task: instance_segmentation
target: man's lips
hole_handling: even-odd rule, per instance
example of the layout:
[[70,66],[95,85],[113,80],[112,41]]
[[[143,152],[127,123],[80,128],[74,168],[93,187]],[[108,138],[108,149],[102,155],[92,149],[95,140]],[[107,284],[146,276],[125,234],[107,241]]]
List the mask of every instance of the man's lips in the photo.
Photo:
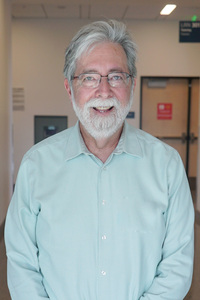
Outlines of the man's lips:
[[109,111],[114,107],[112,106],[100,106],[98,107],[93,107],[93,109],[97,111],[102,113],[105,112]]

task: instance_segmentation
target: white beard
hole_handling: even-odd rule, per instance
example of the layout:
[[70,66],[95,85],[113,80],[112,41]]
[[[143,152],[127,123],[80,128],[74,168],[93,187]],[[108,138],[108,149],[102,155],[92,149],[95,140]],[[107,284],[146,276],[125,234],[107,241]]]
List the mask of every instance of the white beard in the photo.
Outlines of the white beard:
[[[99,140],[105,138],[109,138],[121,128],[128,113],[131,107],[133,100],[133,92],[131,92],[130,99],[126,106],[122,106],[120,102],[115,98],[111,98],[102,100],[101,98],[97,98],[89,100],[84,106],[83,108],[77,105],[75,100],[72,92],[72,102],[75,113],[81,123],[85,129],[95,140]],[[96,107],[103,107],[113,107],[108,116],[97,114],[92,110]]]

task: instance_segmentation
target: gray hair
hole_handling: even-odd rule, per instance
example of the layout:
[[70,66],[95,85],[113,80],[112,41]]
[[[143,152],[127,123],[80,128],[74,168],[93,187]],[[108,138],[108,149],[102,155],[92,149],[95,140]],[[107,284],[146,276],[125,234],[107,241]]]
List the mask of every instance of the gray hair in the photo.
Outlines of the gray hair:
[[120,44],[123,48],[127,57],[127,63],[130,74],[136,77],[137,70],[135,65],[136,63],[136,46],[126,28],[125,24],[114,20],[110,20],[108,21],[97,21],[87,25],[81,28],[79,32],[75,35],[67,49],[66,50],[65,55],[64,76],[68,79],[69,83],[75,74],[77,58],[78,60],[90,47],[102,42],[109,42],[116,43]]

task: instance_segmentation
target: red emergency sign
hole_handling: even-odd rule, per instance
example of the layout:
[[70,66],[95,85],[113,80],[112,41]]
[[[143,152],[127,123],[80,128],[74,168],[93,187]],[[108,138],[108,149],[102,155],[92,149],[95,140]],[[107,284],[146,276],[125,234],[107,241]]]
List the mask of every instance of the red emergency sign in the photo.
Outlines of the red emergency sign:
[[172,118],[172,103],[158,103],[157,106],[157,119],[160,120],[171,120]]

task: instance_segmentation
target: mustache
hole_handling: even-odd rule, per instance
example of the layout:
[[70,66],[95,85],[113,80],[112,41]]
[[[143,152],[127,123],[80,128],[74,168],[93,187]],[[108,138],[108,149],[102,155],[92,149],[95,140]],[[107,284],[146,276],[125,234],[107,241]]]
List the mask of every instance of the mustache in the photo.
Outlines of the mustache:
[[121,105],[119,100],[115,98],[101,99],[103,98],[92,98],[94,99],[90,99],[85,105],[86,108],[90,108],[103,107],[114,107],[119,108],[120,106]]

